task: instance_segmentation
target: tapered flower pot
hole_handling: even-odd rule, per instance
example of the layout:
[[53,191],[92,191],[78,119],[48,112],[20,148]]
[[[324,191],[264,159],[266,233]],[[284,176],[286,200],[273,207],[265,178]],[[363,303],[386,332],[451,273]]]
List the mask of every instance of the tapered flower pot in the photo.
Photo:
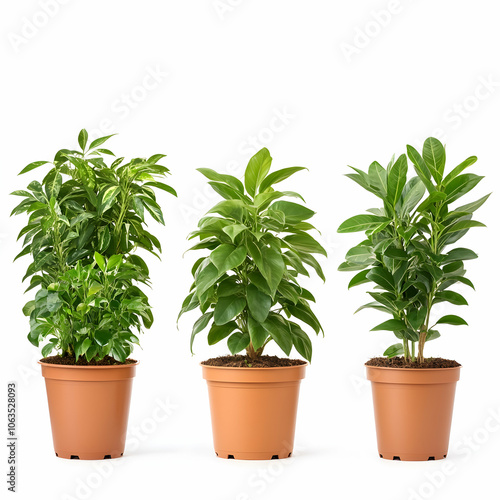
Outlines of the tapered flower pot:
[[296,366],[269,368],[242,368],[218,367],[202,365],[203,377],[207,380],[209,395],[215,453],[222,458],[228,458],[254,460],[267,460],[275,458],[288,458],[292,453],[293,449],[300,382],[305,376],[306,364]]
[[421,369],[394,368],[367,366],[367,379],[371,380],[379,455],[383,459],[409,461],[422,461],[443,459],[447,456],[456,384],[459,379],[460,367],[449,368]]
[[101,366],[74,366],[50,364],[40,362],[45,380],[55,453],[58,457],[70,459],[96,460],[121,457],[124,451],[133,378],[135,375],[137,363],[123,365]]

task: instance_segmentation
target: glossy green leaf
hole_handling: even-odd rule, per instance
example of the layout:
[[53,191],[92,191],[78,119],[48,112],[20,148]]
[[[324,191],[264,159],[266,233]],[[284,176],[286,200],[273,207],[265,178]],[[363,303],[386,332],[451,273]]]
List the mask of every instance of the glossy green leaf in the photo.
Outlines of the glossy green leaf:
[[460,325],[466,325],[468,326],[467,322],[462,318],[458,316],[454,315],[446,315],[442,317],[435,323],[438,324],[448,324],[457,326]]
[[260,323],[266,320],[268,314],[271,307],[272,301],[271,297],[261,291],[254,285],[249,285],[247,288],[247,301],[250,312],[253,317]]
[[250,160],[245,171],[245,186],[247,191],[251,196],[255,196],[261,183],[267,175],[271,165],[272,159],[267,148],[263,148],[254,155]]
[[388,320],[383,322],[371,329],[371,331],[378,331],[382,330],[391,331],[396,331],[405,330],[407,327],[404,321],[400,320],[392,319],[393,320]]
[[246,305],[246,301],[245,298],[236,296],[231,296],[227,297],[220,297],[214,309],[214,321],[216,325],[222,325],[230,321],[242,312]]
[[223,325],[217,325],[213,324],[208,334],[208,344],[213,345],[226,338],[238,327],[235,321],[231,321]]
[[275,184],[281,182],[300,170],[304,170],[306,167],[291,167],[278,170],[266,176],[260,185],[260,192],[263,192],[270,187]]
[[345,221],[339,226],[338,231],[340,233],[347,233],[352,232],[365,231],[373,228],[382,223],[390,222],[390,218],[373,215],[363,214],[349,218]]

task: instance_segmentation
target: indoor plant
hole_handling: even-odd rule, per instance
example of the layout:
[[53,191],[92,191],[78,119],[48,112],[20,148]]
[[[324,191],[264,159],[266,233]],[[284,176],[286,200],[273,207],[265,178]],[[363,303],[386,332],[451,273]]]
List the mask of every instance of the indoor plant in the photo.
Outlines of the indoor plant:
[[[302,167],[285,168],[269,174],[272,158],[265,147],[251,158],[245,171],[244,184],[237,178],[204,168],[198,170],[208,178],[213,189],[224,198],[199,221],[198,228],[189,237],[201,239],[192,249],[208,249],[210,254],[197,260],[192,269],[194,280],[190,293],[185,300],[180,314],[199,308],[203,314],[194,324],[191,336],[191,349],[196,335],[208,327],[208,343],[212,345],[226,338],[228,347],[233,356],[205,361],[202,365],[210,396],[215,452],[222,458],[265,459],[288,457],[292,451],[300,380],[305,376],[305,362],[298,360],[280,360],[263,356],[264,347],[273,340],[288,357],[293,347],[310,362],[312,351],[310,339],[293,317],[308,325],[318,334],[323,329],[308,303],[315,298],[296,280],[299,275],[309,276],[305,265],[310,266],[324,281],[324,275],[314,253],[326,255],[325,249],[307,232],[315,228],[308,221],[315,213],[301,204],[281,199],[288,197],[303,198],[295,192],[274,190],[273,186],[299,171]],[[234,356],[244,350],[247,356]]]
[[137,248],[142,248],[156,255],[161,249],[158,239],[146,230],[145,210],[157,221],[163,223],[163,215],[154,195],[157,188],[176,194],[171,187],[157,180],[168,174],[168,169],[156,163],[165,155],[155,155],[148,159],[136,158],[125,164],[123,158],[116,159],[108,167],[102,155],[114,156],[112,152],[100,147],[110,136],[99,138],[89,144],[87,132],[82,129],[78,138],[81,151],[62,149],[56,154],[53,162],[39,161],[30,164],[22,170],[23,174],[46,164],[52,164],[41,183],[35,180],[24,190],[11,193],[24,198],[11,214],[29,213],[29,222],[18,235],[24,238],[23,249],[16,258],[29,254],[32,260],[22,281],[31,278],[28,290],[37,289],[36,296],[25,305],[23,312],[30,317],[29,340],[35,345],[48,341],[41,350],[44,358],[56,349],[57,355],[41,360],[42,372],[46,382],[56,455],[66,458],[94,459],[113,458],[123,454],[132,380],[137,362],[128,359],[134,344],[140,343],[136,333],[151,326],[153,318],[147,297],[138,285],[149,284],[149,270],[143,259],[134,253]]
[[464,260],[478,257],[473,251],[465,248],[449,248],[472,228],[484,225],[472,219],[473,214],[490,196],[457,207],[454,203],[478,184],[482,177],[463,171],[478,159],[472,155],[445,175],[445,148],[436,138],[429,138],[424,142],[422,156],[411,146],[407,146],[407,154],[414,166],[417,175],[408,179],[408,158],[404,154],[384,168],[377,161],[371,164],[367,173],[357,169],[349,177],[382,200],[383,207],[369,210],[367,214],[351,217],[340,225],[338,231],[342,233],[365,231],[365,239],[346,253],[346,261],[340,267],[340,271],[358,271],[349,283],[349,287],[369,283],[375,285],[375,291],[368,292],[374,300],[358,309],[373,308],[390,314],[392,318],[375,326],[372,330],[392,331],[401,342],[390,346],[384,353],[387,358],[376,358],[367,363],[368,377],[372,382],[379,452],[382,458],[406,460],[424,460],[444,458],[447,453],[455,389],[461,365],[449,360],[424,358],[425,343],[439,337],[438,324],[466,325],[465,319],[449,313],[439,318],[432,314],[433,305],[442,302],[457,305],[467,305],[466,298],[449,288],[456,284],[474,287],[465,276]]

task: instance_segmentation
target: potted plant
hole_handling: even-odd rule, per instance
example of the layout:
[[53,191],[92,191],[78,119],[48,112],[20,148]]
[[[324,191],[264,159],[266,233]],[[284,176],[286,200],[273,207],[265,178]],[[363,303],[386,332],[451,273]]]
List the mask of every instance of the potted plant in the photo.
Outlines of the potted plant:
[[209,179],[209,185],[225,199],[218,203],[199,221],[198,229],[189,235],[200,240],[191,250],[209,250],[210,254],[197,260],[192,269],[194,282],[179,315],[198,308],[202,314],[194,324],[191,336],[191,352],[195,335],[208,328],[208,344],[213,345],[225,339],[232,355],[210,359],[202,363],[203,376],[208,382],[215,452],[221,458],[250,459],[286,458],[292,454],[300,380],[305,376],[306,362],[263,355],[265,346],[274,341],[288,357],[293,348],[310,363],[312,352],[311,340],[296,319],[306,324],[318,334],[323,329],[308,303],[315,300],[313,295],[299,284],[298,275],[308,276],[308,265],[324,280],[323,270],[313,254],[326,255],[326,251],[308,232],[314,228],[308,221],[315,213],[303,205],[282,199],[289,197],[303,198],[295,192],[276,190],[272,187],[304,168],[300,167],[285,168],[269,174],[272,158],[265,147],[251,158],[245,171],[244,184],[235,177],[204,168],[198,170]]
[[463,295],[451,289],[455,285],[474,286],[465,275],[464,261],[478,257],[474,251],[453,245],[472,228],[484,225],[472,218],[473,214],[490,196],[456,207],[456,202],[478,184],[483,177],[463,171],[478,160],[475,156],[470,157],[445,174],[445,148],[436,138],[429,138],[424,142],[422,155],[413,147],[407,146],[407,154],[417,174],[409,179],[407,156],[402,155],[385,168],[376,162],[371,163],[367,173],[354,167],[349,177],[381,200],[382,208],[368,209],[369,213],[351,217],[339,226],[339,233],[366,232],[363,241],[348,251],[345,262],[338,269],[342,271],[358,271],[349,284],[349,288],[366,283],[373,284],[374,290],[368,292],[373,300],[357,310],[372,308],[389,314],[391,318],[374,327],[372,331],[392,331],[400,341],[387,349],[382,358],[374,358],[366,363],[368,377],[372,385],[379,454],[383,458],[393,460],[435,460],[445,458],[447,454],[456,383],[459,378],[460,365],[456,361],[439,358],[424,358],[425,344],[441,336],[438,329],[442,325],[467,325],[465,320],[454,314],[436,315],[434,305],[444,303],[459,306],[468,304]]
[[127,163],[119,157],[108,166],[103,155],[114,157],[112,152],[100,146],[111,136],[99,138],[88,144],[88,133],[83,129],[77,138],[81,150],[59,150],[52,162],[42,161],[31,163],[21,171],[21,175],[48,163],[51,167],[41,182],[34,180],[25,189],[11,194],[24,198],[11,214],[29,214],[28,224],[19,232],[19,238],[24,237],[23,249],[15,259],[28,254],[32,258],[23,280],[30,279],[28,290],[37,289],[36,295],[22,310],[30,319],[29,341],[37,347],[44,342],[40,364],[45,378],[56,456],[67,458],[90,459],[114,458],[123,455],[132,382],[137,362],[129,358],[135,344],[139,344],[138,333],[152,325],[153,317],[147,297],[139,286],[149,284],[149,270],[144,260],[134,252],[140,248],[157,255],[162,251],[158,239],[146,230],[145,212],[149,212],[153,219],[164,224],[162,212],[156,200],[155,189],[161,189],[176,195],[171,187],[159,181],[170,171],[157,163],[164,155],[133,159]]

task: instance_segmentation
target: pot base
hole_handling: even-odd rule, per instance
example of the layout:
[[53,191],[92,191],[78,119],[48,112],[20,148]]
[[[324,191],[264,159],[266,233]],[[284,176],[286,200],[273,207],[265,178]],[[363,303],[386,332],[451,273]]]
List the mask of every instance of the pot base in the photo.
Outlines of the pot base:
[[434,456],[429,456],[422,454],[403,454],[393,453],[387,452],[389,453],[379,453],[380,458],[388,460],[405,461],[426,461],[441,460],[446,458],[446,454],[442,453],[438,455]]
[[232,452],[228,451],[216,450],[215,452],[218,457],[224,459],[251,460],[265,460],[282,459],[289,458],[292,454],[292,450],[283,450],[275,454],[272,452]]
[[80,460],[93,460],[114,459],[119,458],[123,456],[123,452],[118,452],[107,454],[103,456],[102,452],[80,453],[77,455],[69,452],[59,451],[56,450],[55,453],[56,457],[65,459]]

